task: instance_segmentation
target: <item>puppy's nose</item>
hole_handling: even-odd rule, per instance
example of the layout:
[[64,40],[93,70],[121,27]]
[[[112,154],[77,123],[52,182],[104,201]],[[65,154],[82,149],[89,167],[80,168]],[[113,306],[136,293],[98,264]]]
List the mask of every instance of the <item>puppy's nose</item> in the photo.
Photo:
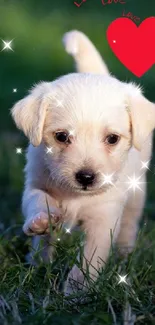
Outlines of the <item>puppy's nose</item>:
[[78,183],[84,186],[92,185],[94,181],[95,177],[95,173],[94,175],[93,171],[87,170],[79,170],[81,171],[77,172],[75,176]]

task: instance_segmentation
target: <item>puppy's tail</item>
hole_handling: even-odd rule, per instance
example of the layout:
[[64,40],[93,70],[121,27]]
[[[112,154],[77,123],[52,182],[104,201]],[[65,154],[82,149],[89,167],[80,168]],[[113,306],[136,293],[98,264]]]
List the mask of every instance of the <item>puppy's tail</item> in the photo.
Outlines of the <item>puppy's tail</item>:
[[86,35],[81,32],[74,30],[76,31],[71,31],[65,34],[63,38],[63,42],[66,52],[73,56],[74,60],[75,60],[76,68],[77,72],[100,73],[98,74],[109,74],[109,71],[100,54],[92,43],[88,38]]

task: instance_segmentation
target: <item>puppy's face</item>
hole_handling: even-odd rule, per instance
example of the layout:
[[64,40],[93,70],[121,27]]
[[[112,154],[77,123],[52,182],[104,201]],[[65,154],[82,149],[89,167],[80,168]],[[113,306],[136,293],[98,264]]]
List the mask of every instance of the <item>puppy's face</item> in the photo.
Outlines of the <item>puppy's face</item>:
[[[33,121],[28,123],[33,124],[35,119],[36,125],[27,127],[25,133],[29,135],[32,142],[37,146],[41,141],[45,146],[45,160],[51,175],[51,179],[58,188],[62,188],[70,192],[78,192],[82,194],[94,194],[105,190],[119,179],[119,175],[127,159],[129,150],[133,144],[139,149],[143,141],[151,131],[153,127],[150,121],[144,126],[147,115],[143,116],[145,101],[150,104],[149,115],[151,119],[153,114],[155,114],[153,104],[147,101],[141,94],[139,89],[132,85],[124,84],[113,78],[108,76],[103,76],[79,74],[73,74],[61,78],[53,83],[45,83],[32,91],[27,105],[36,108],[31,108],[31,111],[35,112],[36,118],[33,112]],[[136,111],[132,113],[133,108],[136,104],[141,106],[142,111],[141,113],[143,132],[139,131],[137,123],[141,122],[137,120]],[[19,118],[21,107],[15,107],[13,112],[17,124],[21,129],[21,114]],[[32,97],[35,98],[35,103],[31,103]],[[25,126],[26,129],[26,112],[25,114]],[[37,108],[39,105],[40,108],[39,113]],[[29,114],[32,114],[29,109]]]
[[102,85],[99,80],[91,77],[84,77],[79,80],[77,79],[75,86],[68,78],[68,83],[64,80],[64,84],[60,84],[57,89],[57,95],[54,100],[51,94],[51,109],[48,110],[44,125],[43,136],[43,141],[47,148],[52,148],[52,153],[48,152],[46,157],[51,174],[51,178],[56,180],[57,185],[65,187],[73,191],[88,193],[95,193],[99,191],[104,190],[111,185],[116,180],[121,169],[126,159],[131,143],[131,127],[129,115],[126,108],[126,99],[120,88],[102,79]]

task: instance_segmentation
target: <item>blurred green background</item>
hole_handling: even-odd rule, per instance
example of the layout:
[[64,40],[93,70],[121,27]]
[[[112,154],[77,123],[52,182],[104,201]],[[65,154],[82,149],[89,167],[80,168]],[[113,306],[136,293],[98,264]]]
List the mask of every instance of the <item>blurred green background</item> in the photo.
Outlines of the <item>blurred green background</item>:
[[[112,3],[114,4],[103,6],[100,0],[87,0],[79,9],[74,5],[73,0],[5,0],[0,0],[0,49],[4,48],[2,40],[13,40],[12,45],[14,51],[0,51],[0,130],[1,134],[0,139],[0,231],[2,231],[7,227],[21,222],[21,217],[20,208],[23,183],[24,152],[27,145],[27,141],[21,132],[17,130],[10,116],[10,109],[15,102],[23,97],[31,86],[41,80],[50,81],[61,75],[74,71],[72,58],[65,53],[61,40],[64,33],[72,29],[77,29],[82,31],[87,34],[100,51],[112,73],[122,80],[129,81],[134,81],[143,85],[145,90],[145,94],[150,100],[155,101],[155,65],[141,78],[137,78],[124,67],[118,60],[110,49],[106,39],[106,31],[109,24],[115,19],[122,15],[123,10],[132,12],[136,16],[140,17],[141,21],[150,16],[155,16],[155,0],[143,1],[145,0],[127,0],[125,5]],[[153,217],[154,213],[155,181],[154,170],[155,157],[153,157],[148,183],[148,197],[145,210],[145,217]],[[16,147],[20,147],[24,148],[23,155],[16,155]],[[13,88],[17,88],[17,93],[13,92]]]

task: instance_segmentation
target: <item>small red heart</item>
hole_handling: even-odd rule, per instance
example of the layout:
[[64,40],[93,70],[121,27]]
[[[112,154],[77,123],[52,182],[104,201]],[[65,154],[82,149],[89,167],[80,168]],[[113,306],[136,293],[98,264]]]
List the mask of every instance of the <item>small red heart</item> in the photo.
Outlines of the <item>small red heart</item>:
[[155,62],[155,17],[150,17],[146,19],[138,26],[132,21],[128,18],[119,18],[113,21],[109,26],[107,30],[107,39],[110,46],[112,50],[116,56],[121,62],[125,67],[138,77],[140,77],[150,69]]

